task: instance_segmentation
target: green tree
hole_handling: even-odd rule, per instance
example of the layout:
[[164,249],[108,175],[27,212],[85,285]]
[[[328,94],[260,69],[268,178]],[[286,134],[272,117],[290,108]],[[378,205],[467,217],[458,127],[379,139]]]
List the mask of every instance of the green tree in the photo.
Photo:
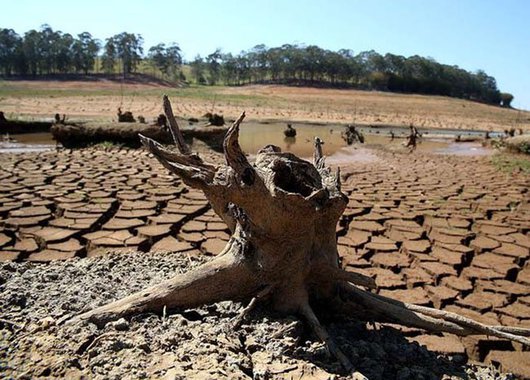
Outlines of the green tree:
[[109,38],[105,47],[105,53],[108,62],[104,66],[108,70],[111,66],[114,67],[117,59],[121,60],[120,61],[123,75],[129,74],[136,70],[138,63],[141,61],[143,52],[143,38],[139,35],[123,32]]
[[59,72],[64,74],[70,72],[73,66],[73,56],[72,52],[74,43],[74,38],[69,34],[61,34],[59,31],[56,35],[56,40],[53,45],[53,67]]
[[209,54],[206,58],[206,66],[208,71],[209,77],[209,85],[215,85],[219,81],[221,73],[221,62],[222,54],[220,49],[216,49],[213,53]]
[[8,29],[4,28],[0,30],[0,72],[7,76],[12,75],[17,68],[17,55],[19,54],[22,41],[20,37],[13,29]]
[[40,64],[41,73],[46,74],[52,74],[55,70],[57,57],[58,53],[60,37],[60,32],[55,32],[49,25],[45,24],[41,26],[41,27],[37,40]]
[[105,73],[109,74],[114,73],[116,63],[118,58],[117,53],[116,43],[114,37],[106,38],[106,42],[104,46],[104,52],[102,56],[102,67]]
[[82,72],[86,75],[91,70],[94,68],[95,63],[97,55],[100,49],[100,44],[98,40],[93,38],[89,32],[84,32],[79,34],[73,43],[72,50],[72,57],[74,68],[76,72]]
[[156,67],[163,73],[166,75],[171,76],[175,79],[178,77],[180,67],[182,63],[181,48],[175,43],[166,48],[165,44],[161,43],[150,48],[148,53],[148,57],[154,65]]
[[24,36],[23,43],[22,52],[28,64],[28,68],[30,73],[34,76],[40,73],[41,62],[40,35],[36,30],[31,30],[26,32]]
[[168,65],[166,58],[166,49],[164,43],[160,43],[151,47],[148,51],[148,57],[156,68],[157,68],[164,73],[167,73]]
[[191,74],[196,84],[204,84],[206,83],[205,74],[206,69],[205,68],[205,64],[203,58],[199,55],[198,54],[190,64],[189,64],[191,68]]

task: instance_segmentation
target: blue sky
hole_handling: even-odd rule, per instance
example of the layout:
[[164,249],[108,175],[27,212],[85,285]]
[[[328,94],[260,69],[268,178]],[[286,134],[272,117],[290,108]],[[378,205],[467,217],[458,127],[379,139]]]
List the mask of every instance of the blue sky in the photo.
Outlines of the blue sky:
[[146,50],[154,44],[176,42],[180,45],[186,59],[191,59],[197,54],[206,55],[221,47],[226,52],[237,53],[261,43],[271,47],[289,43],[314,44],[326,49],[337,50],[343,48],[352,49],[355,53],[373,49],[382,54],[387,52],[408,56],[416,54],[433,58],[442,63],[457,65],[471,71],[482,69],[496,78],[499,89],[514,94],[514,106],[530,110],[530,1],[524,0],[328,0],[176,0],[92,0],[87,2],[58,0],[10,0],[3,3],[2,21],[0,27],[13,29],[20,34],[46,23],[54,29],[73,34],[88,31],[100,39],[125,31],[143,35]]

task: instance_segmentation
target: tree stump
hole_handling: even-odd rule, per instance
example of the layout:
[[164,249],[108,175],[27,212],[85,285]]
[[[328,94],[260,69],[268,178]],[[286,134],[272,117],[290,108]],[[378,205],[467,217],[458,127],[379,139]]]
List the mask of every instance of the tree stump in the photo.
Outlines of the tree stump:
[[233,324],[238,326],[257,302],[266,302],[273,310],[303,316],[316,335],[349,372],[352,365],[319,322],[314,310],[357,317],[363,320],[395,323],[437,332],[447,332],[459,335],[485,334],[505,338],[530,346],[530,330],[500,326],[487,326],[456,314],[401,302],[372,293],[362,288],[375,288],[374,279],[340,269],[336,240],[336,225],[348,202],[346,195],[341,192],[340,171],[333,173],[325,164],[319,141],[316,139],[313,164],[272,145],[265,146],[258,154],[253,165],[248,161],[238,142],[239,128],[245,116],[244,112],[226,133],[223,146],[226,164],[218,166],[205,162],[185,144],[174,116],[168,98],[164,96],[164,108],[178,152],[170,150],[150,139],[140,135],[141,142],[166,168],[180,177],[188,186],[202,190],[216,213],[224,220],[233,235],[220,254],[200,267],[117,301],[72,318],[69,323],[88,321],[100,325],[133,313],[161,312],[165,309],[189,308],[225,300],[249,301]]

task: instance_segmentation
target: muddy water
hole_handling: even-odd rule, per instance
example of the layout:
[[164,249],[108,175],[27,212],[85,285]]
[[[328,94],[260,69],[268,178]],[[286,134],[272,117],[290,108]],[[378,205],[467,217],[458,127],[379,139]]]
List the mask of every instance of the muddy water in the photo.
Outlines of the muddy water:
[[[340,135],[345,126],[313,125],[292,125],[297,131],[297,136],[293,138],[286,138],[282,132],[286,127],[285,123],[260,124],[256,123],[246,123],[241,126],[240,137],[240,143],[244,151],[254,155],[264,146],[268,144],[278,145],[283,151],[288,151],[305,158],[313,156],[313,141],[317,136],[324,141],[323,154],[329,157],[328,162],[341,161],[348,157],[357,161],[362,160],[372,160],[374,156],[368,147],[378,145],[393,150],[403,150],[405,141],[409,133],[408,129],[402,128],[359,128],[365,137],[365,144],[355,144],[348,147]],[[417,147],[418,151],[443,154],[466,155],[483,155],[491,153],[491,149],[483,148],[479,142],[473,143],[454,143],[454,138],[446,138],[451,135],[451,131],[442,130],[423,131],[424,135]],[[457,131],[463,136],[470,136],[475,137],[480,136],[480,132],[468,131]],[[390,131],[395,132],[395,138],[391,140]]]
[[12,141],[3,141],[4,136],[0,136],[0,153],[13,153],[36,152],[48,151],[56,148],[56,144],[50,133],[30,133],[26,134],[15,134],[9,135]]
[[240,135],[240,144],[244,151],[250,154],[255,154],[266,145],[270,144],[278,146],[284,151],[288,151],[302,157],[308,157],[313,155],[313,142],[316,135],[324,141],[323,150],[324,155],[331,155],[346,145],[341,136],[342,127],[306,125],[296,125],[292,126],[298,131],[296,137],[286,138],[283,132],[286,127],[286,123],[257,124],[259,123],[245,123],[241,126]]
[[[345,126],[299,124],[292,125],[297,131],[297,136],[292,138],[286,138],[283,132],[286,127],[286,123],[273,123],[267,124],[249,122],[242,124],[240,134],[240,143],[244,151],[253,155],[266,145],[271,144],[278,146],[284,151],[288,151],[305,158],[310,158],[313,153],[313,141],[317,136],[324,141],[323,150],[324,155],[328,156],[328,162],[342,162],[347,159],[356,161],[373,160],[375,156],[370,150],[370,146],[379,145],[392,150],[403,150],[406,137],[409,133],[407,128],[392,128],[388,127],[368,128],[359,128],[365,137],[365,145],[355,144],[349,147],[340,136]],[[484,148],[477,142],[468,142],[456,143],[448,137],[452,131],[442,130],[421,131],[424,135],[417,147],[418,151],[458,155],[486,155],[491,153],[492,149]],[[0,142],[0,153],[13,153],[54,150],[56,145],[50,133],[35,133],[33,134],[17,134],[9,136],[16,142]],[[469,131],[457,131],[463,136],[479,136],[481,132]],[[391,141],[390,134],[392,130],[395,134],[395,139]]]

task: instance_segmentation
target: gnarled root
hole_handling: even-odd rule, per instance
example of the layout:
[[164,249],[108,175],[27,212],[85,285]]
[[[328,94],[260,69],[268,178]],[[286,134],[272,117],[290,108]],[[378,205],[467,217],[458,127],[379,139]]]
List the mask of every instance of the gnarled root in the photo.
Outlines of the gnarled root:
[[244,308],[243,308],[233,324],[233,328],[235,329],[239,328],[248,314],[253,310],[256,305],[258,301],[267,296],[273,290],[273,286],[266,286],[264,289],[259,292],[256,296],[252,298],[248,305]]
[[[161,312],[164,307],[170,308],[190,308],[225,300],[241,300],[252,297],[258,290],[260,286],[254,272],[232,252],[227,253],[188,272],[179,275],[146,289],[119,300],[92,310],[77,316],[67,321],[67,323],[74,323],[84,321],[88,321],[100,326],[112,320],[135,313],[148,312]],[[230,244],[235,245],[235,243],[230,243],[226,248],[230,248]]]
[[360,305],[364,308],[368,317],[376,321],[394,323],[405,326],[421,328],[433,332],[446,332],[461,336],[478,335],[489,335],[518,342],[530,347],[530,329],[499,326],[489,326],[454,313],[406,303],[365,291],[351,284],[343,284],[341,296],[347,300],[343,310],[347,313],[349,307],[357,312]]
[[321,324],[308,303],[304,303],[300,308],[300,312],[306,320],[311,328],[315,334],[326,346],[331,354],[338,359],[341,364],[344,368],[348,372],[352,371],[354,367],[350,361],[344,354],[329,335],[326,330]]

